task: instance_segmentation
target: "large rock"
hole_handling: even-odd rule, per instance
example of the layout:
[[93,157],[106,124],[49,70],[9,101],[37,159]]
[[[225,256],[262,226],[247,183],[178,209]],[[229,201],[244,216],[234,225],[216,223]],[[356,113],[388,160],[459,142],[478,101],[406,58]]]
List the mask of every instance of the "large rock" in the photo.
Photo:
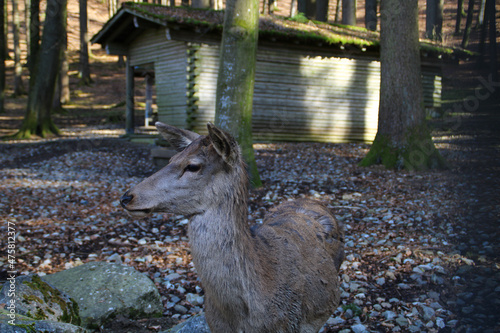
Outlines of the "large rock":
[[207,323],[204,314],[200,314],[190,318],[184,322],[179,324],[172,328],[166,331],[159,333],[211,333]]
[[6,304],[6,310],[28,317],[35,320],[43,320],[54,321],[79,325],[80,321],[78,306],[76,302],[67,295],[43,280],[37,275],[29,275],[27,276],[20,276],[12,280],[7,281],[0,292],[0,304]]
[[118,315],[134,318],[161,316],[163,307],[157,288],[148,277],[129,266],[114,263],[100,262],[93,262],[43,277],[43,279],[65,292],[78,302],[83,327],[97,328]]
[[3,309],[0,309],[0,333],[31,333],[35,332],[58,333],[88,333],[89,331],[81,327],[70,324],[46,320],[34,320],[31,318],[17,314],[13,314]]

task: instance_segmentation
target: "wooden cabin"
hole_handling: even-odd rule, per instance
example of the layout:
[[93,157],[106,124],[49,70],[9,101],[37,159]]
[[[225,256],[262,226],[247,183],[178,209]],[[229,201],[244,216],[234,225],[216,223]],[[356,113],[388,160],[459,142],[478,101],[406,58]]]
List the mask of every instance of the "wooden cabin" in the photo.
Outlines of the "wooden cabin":
[[[259,141],[372,142],[377,131],[380,81],[379,34],[355,27],[345,27],[315,22],[301,23],[288,19],[272,16],[264,16],[260,18],[253,110],[253,137]],[[101,44],[110,54],[123,55],[127,57],[127,113],[129,117],[133,116],[133,75],[138,72],[149,72],[154,78],[159,121],[202,133],[206,132],[206,122],[214,120],[215,108],[216,84],[219,61],[219,46],[222,34],[223,12],[200,10],[136,3],[127,3],[107,22],[100,32],[93,37],[92,42]],[[440,64],[443,59],[443,53],[429,46],[422,46],[422,66],[425,107],[429,109],[441,108],[441,77]],[[133,132],[132,124],[128,122],[128,133]],[[453,57],[447,52],[444,56]]]

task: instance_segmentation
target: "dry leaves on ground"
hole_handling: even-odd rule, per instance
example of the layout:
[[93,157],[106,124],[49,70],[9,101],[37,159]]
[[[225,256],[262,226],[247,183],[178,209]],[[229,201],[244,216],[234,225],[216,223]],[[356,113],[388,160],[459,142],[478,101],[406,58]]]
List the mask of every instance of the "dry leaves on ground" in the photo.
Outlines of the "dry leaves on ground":
[[[283,143],[255,145],[257,160],[265,187],[252,191],[249,212],[250,221],[260,223],[269,208],[283,201],[301,197],[314,198],[327,204],[344,225],[346,232],[346,258],[340,273],[342,292],[340,306],[327,323],[326,332],[350,329],[355,332],[375,331],[380,332],[409,331],[451,331],[460,323],[457,311],[457,295],[466,292],[467,285],[455,272],[458,266],[473,267],[475,261],[456,252],[454,245],[464,231],[456,221],[460,213],[462,200],[454,189],[458,182],[451,171],[421,173],[401,171],[389,171],[378,167],[362,168],[356,165],[367,152],[368,145],[348,144]],[[127,189],[154,171],[147,146],[137,146],[121,140],[101,138],[31,144],[2,145],[2,166],[0,170],[0,218],[16,227],[16,251],[15,268],[22,274],[34,273],[47,274],[76,266],[84,262],[98,260],[121,262],[134,267],[151,277],[159,288],[164,304],[164,315],[181,320],[201,311],[203,306],[203,292],[192,264],[186,232],[188,221],[185,217],[166,214],[135,221],[122,210],[118,200]],[[493,292],[498,292],[499,274],[493,277]],[[485,256],[496,249],[486,244],[483,251]],[[1,248],[6,250],[7,238],[1,237]],[[5,267],[8,258],[2,257],[0,264]],[[2,223],[1,230],[5,234],[7,223]],[[484,313],[485,320],[490,320],[491,313]]]

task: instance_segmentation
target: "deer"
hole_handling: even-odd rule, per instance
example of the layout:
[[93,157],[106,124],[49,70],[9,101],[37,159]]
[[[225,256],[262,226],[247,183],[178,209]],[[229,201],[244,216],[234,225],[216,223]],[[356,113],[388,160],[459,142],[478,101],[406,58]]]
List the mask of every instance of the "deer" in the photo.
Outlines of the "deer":
[[344,258],[343,228],[326,206],[317,201],[303,198],[285,202],[269,210],[261,224],[250,226],[248,215],[249,180],[240,147],[234,137],[210,123],[207,124],[208,135],[200,135],[191,131],[157,122],[156,126],[159,132],[178,152],[170,160],[168,165],[125,192],[120,200],[121,204],[131,216],[141,218],[156,212],[189,216],[188,231],[189,244],[193,262],[205,295],[204,310],[207,323],[212,333],[264,333],[268,332],[299,333],[318,332],[333,313],[340,301],[339,271]]

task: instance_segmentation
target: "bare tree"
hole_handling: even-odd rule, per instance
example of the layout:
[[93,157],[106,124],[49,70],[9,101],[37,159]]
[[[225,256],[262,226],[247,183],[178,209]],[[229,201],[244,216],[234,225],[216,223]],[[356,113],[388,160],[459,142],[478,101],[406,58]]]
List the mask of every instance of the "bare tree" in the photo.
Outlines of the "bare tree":
[[425,111],[423,107],[423,92],[421,78],[420,48],[418,26],[418,12],[417,1],[382,0],[381,5],[381,38],[380,43],[381,79],[378,130],[376,137],[369,152],[360,165],[366,166],[381,163],[388,168],[403,168],[417,170],[445,167],[446,163],[434,146],[425,121]]
[[355,0],[342,0],[342,24],[355,26],[356,24],[356,5],[357,1]]
[[467,17],[466,21],[466,25],[462,42],[461,47],[466,48],[468,44],[472,25],[474,10],[475,0],[469,0],[468,5]]
[[4,106],[5,92],[5,78],[6,80],[5,71],[5,57],[6,53],[5,46],[6,48],[5,37],[4,14],[5,4],[5,0],[0,0],[0,114],[5,112]]
[[377,14],[377,0],[366,0],[365,3],[365,25],[368,30],[370,30],[375,31],[377,27],[377,21],[378,23]]
[[312,20],[327,21],[328,17],[328,10],[329,0],[298,0],[298,12],[304,13],[306,17]]
[[441,41],[442,39],[443,12],[443,0],[427,0],[426,15],[426,34],[427,38]]
[[59,135],[59,130],[55,125],[51,117],[52,106],[57,80],[59,73],[62,54],[66,36],[67,0],[47,0],[46,16],[43,31],[42,41],[38,57],[32,77],[33,82],[30,86],[30,91],[28,99],[26,114],[20,129],[13,137],[16,138],[28,138],[33,134],[45,137],[51,134]]
[[455,27],[455,33],[456,35],[459,34],[460,30],[461,21],[462,17],[466,15],[464,11],[464,0],[458,0],[457,5],[457,13]]
[[90,70],[89,57],[89,48],[88,25],[87,4],[87,0],[79,0],[80,20],[79,18],[80,28],[80,48],[79,67],[80,83],[84,85],[89,85],[91,82]]
[[243,155],[249,169],[250,178],[254,187],[262,186],[254,156],[252,132],[252,112],[258,31],[259,4],[258,0],[227,0],[226,5],[217,84],[216,101],[216,125],[234,136],[241,146]]
[[25,93],[22,80],[22,68],[21,57],[20,34],[20,20],[19,5],[18,0],[12,0],[13,31],[14,53],[14,95],[17,96],[21,95]]
[[29,20],[30,20],[28,33],[29,43],[29,47],[28,68],[31,76],[33,72],[38,54],[40,45],[40,0],[30,0],[30,11]]

